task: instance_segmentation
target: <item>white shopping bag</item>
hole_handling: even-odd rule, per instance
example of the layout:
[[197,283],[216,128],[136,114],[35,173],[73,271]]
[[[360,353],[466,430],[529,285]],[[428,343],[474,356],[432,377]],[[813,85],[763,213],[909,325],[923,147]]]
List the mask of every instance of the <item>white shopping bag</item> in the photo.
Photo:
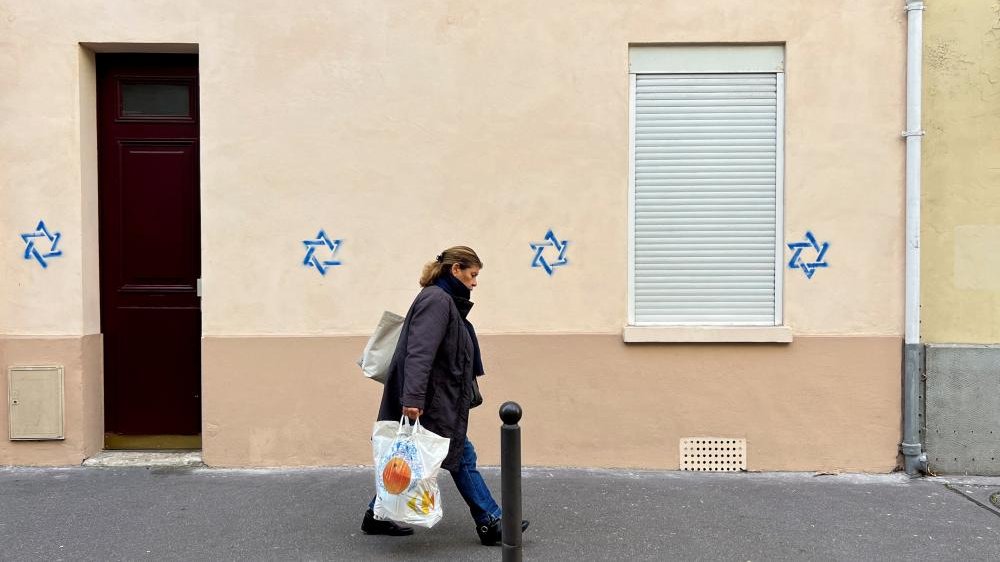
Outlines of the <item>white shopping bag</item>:
[[389,369],[403,325],[404,317],[398,315],[385,310],[373,334],[369,339],[363,351],[362,357],[357,362],[362,369],[364,375],[368,378],[384,384],[388,374]]
[[376,496],[374,514],[377,519],[388,520],[430,528],[442,518],[443,513],[437,478],[438,471],[448,453],[450,440],[423,428],[419,423],[419,419],[411,426],[404,416],[400,422],[380,421],[375,423],[372,437],[373,453],[375,468]]

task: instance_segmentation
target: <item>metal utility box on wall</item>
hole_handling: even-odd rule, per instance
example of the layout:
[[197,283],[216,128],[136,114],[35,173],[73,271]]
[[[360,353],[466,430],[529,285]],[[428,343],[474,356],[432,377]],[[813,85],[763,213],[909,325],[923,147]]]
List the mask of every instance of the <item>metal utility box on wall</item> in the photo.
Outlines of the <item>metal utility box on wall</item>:
[[64,368],[59,366],[15,366],[8,369],[9,425],[9,439],[14,440],[33,440],[64,439],[64,393],[63,388]]

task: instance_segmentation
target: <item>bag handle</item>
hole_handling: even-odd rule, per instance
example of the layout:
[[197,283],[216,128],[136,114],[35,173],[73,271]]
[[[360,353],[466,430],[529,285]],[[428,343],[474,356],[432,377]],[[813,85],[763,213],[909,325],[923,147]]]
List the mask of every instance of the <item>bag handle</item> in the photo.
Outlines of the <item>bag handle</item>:
[[401,434],[405,433],[410,434],[417,432],[422,428],[419,421],[419,416],[410,424],[407,416],[403,415],[400,421],[400,427],[397,434]]

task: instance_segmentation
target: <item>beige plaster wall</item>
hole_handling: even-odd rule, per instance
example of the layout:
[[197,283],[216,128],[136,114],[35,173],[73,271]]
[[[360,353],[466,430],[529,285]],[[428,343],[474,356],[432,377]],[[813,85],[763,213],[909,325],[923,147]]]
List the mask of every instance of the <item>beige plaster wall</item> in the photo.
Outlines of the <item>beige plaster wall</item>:
[[[475,413],[474,438],[495,459],[495,408],[501,399],[516,398],[526,406],[527,463],[676,468],[676,438],[711,433],[748,437],[752,469],[889,470],[894,464],[898,429],[899,339],[902,317],[902,148],[904,15],[894,3],[855,0],[831,9],[810,1],[475,2],[471,0],[303,2],[292,6],[259,0],[222,1],[0,0],[0,226],[0,332],[6,353],[61,335],[71,339],[99,331],[94,92],[93,48],[157,50],[195,44],[200,56],[205,457],[217,466],[363,463],[379,387],[361,379],[353,363],[382,309],[404,311],[415,293],[419,266],[450,243],[476,246],[486,262],[473,318],[490,347],[489,403]],[[625,346],[619,333],[626,320],[628,121],[628,45],[665,42],[786,44],[785,239],[800,240],[807,229],[831,244],[829,267],[810,279],[786,269],[783,310],[796,339],[791,345]],[[21,445],[0,443],[0,452],[38,464],[75,462],[99,441],[99,418],[81,415],[72,422],[80,443]],[[100,346],[79,344],[58,352],[84,373],[66,405],[93,414],[100,390]],[[63,255],[46,270],[22,259],[19,235],[41,220],[62,234]],[[551,278],[530,267],[530,244],[551,228],[570,242],[569,263]],[[305,241],[321,228],[342,241],[341,265],[323,277],[301,264]],[[670,439],[652,452],[636,435],[664,425]],[[596,410],[594,433],[570,431],[577,413]]]
[[[486,402],[472,413],[469,430],[484,464],[498,464],[499,404],[513,398],[523,406],[523,463],[538,466],[585,466],[678,469],[680,438],[699,436],[747,438],[750,470],[833,470],[887,472],[895,466],[900,420],[900,337],[853,338],[801,337],[791,344],[697,345],[625,345],[615,335],[525,336],[483,336],[487,375],[480,383]],[[204,339],[205,383],[204,461],[213,466],[304,466],[372,463],[369,438],[381,395],[381,386],[362,377],[353,363],[364,346],[364,337],[302,338],[208,338]]]
[[64,367],[64,415],[65,439],[48,441],[9,441],[9,403],[5,398],[0,404],[0,465],[74,465],[103,448],[103,391],[100,334],[83,337],[58,337],[38,338],[0,337],[0,391],[6,398],[8,386],[8,368],[12,366],[31,365],[60,365]]
[[[850,1],[831,11],[822,3],[806,1],[508,2],[438,1],[310,2],[290,7],[265,1],[0,1],[0,185],[3,191],[0,273],[0,334],[75,334],[96,332],[96,252],[90,62],[77,43],[196,43],[201,56],[204,330],[208,335],[359,334],[370,330],[381,310],[406,308],[420,264],[452,242],[477,246],[488,264],[478,298],[491,304],[476,312],[485,333],[616,333],[626,321],[627,49],[631,42],[785,42],[787,50],[785,239],[799,240],[807,228],[831,243],[830,267],[808,281],[796,270],[785,275],[785,321],[799,334],[895,335],[901,327],[902,143],[903,20],[898,4]],[[64,255],[46,271],[19,258],[17,235],[42,219],[63,233]],[[551,278],[530,267],[530,244],[551,227],[571,242],[570,264]],[[325,277],[301,265],[304,241],[321,228],[345,241],[339,256],[345,263]]]
[[922,334],[926,343],[1000,343],[1000,251],[1000,168],[996,165],[1000,144],[1000,54],[1000,3],[995,0],[936,0],[925,16],[925,86],[924,105],[925,129],[923,167],[922,254]]

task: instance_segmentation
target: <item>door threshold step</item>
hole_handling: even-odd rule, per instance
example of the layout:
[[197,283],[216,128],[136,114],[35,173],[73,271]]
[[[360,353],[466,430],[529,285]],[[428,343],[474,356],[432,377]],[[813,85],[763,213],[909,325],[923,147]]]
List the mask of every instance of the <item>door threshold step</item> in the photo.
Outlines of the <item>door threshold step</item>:
[[141,451],[137,450],[129,451],[111,450],[113,451],[105,451],[84,460],[83,466],[88,467],[199,467],[204,466],[201,451]]

